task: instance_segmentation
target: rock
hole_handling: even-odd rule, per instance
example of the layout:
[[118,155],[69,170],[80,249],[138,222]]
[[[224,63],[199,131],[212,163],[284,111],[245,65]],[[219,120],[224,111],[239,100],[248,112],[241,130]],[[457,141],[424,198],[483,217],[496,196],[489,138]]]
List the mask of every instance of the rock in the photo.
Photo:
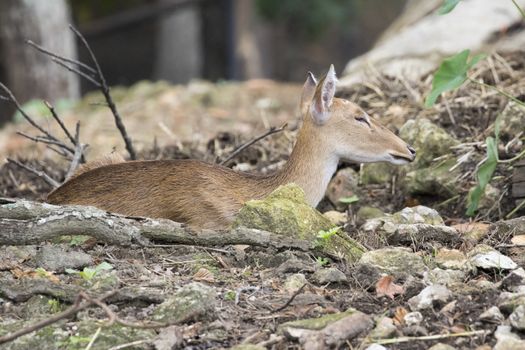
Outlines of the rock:
[[452,294],[445,286],[436,284],[429,286],[424,289],[416,296],[409,299],[408,303],[412,311],[413,310],[420,310],[429,308],[433,307],[436,302],[443,303],[447,302],[452,296]]
[[365,347],[365,350],[388,350],[387,348],[381,345],[377,344],[373,344],[369,345],[366,349]]
[[460,182],[456,181],[459,171],[457,168],[453,171],[449,171],[456,163],[456,159],[449,159],[449,160],[422,168],[418,168],[408,172],[404,178],[400,180],[400,187],[406,192],[412,195],[434,195],[443,198],[450,198],[458,194],[460,189]]
[[339,200],[345,197],[350,197],[358,193],[359,185],[359,176],[356,171],[349,167],[342,169],[338,171],[329,183],[327,188],[326,195],[330,201],[335,207],[342,208],[346,207],[346,204],[342,204]]
[[93,260],[91,256],[81,251],[66,251],[59,246],[51,245],[44,245],[37,253],[34,259],[33,263],[36,267],[40,267],[50,271],[63,272],[67,269],[80,269],[87,266],[93,265]]
[[485,188],[485,190],[479,202],[478,208],[481,209],[489,209],[493,207],[494,205],[500,201],[501,193],[501,191],[497,188],[489,184],[487,184]]
[[501,311],[506,314],[512,313],[517,307],[525,305],[525,293],[519,293],[501,292],[498,298],[498,306]]
[[353,240],[345,234],[336,233],[327,239],[320,240],[318,234],[322,231],[328,231],[335,226],[324,216],[306,202],[304,191],[298,186],[293,183],[280,187],[262,200],[251,200],[244,204],[233,224],[234,227],[243,226],[268,231],[287,236],[312,242],[318,242],[318,249],[325,252],[343,257],[350,265],[358,260],[366,249],[360,244]]
[[477,222],[470,223],[463,223],[450,226],[455,228],[465,239],[476,243],[487,236],[489,229],[489,225],[485,223]]
[[511,332],[511,327],[506,325],[499,325],[495,331],[495,335],[497,342],[493,349],[494,350],[520,350],[525,349],[525,340],[520,339],[519,335],[515,334]]
[[284,261],[277,269],[277,272],[280,274],[292,273],[305,272],[312,272],[312,274],[315,270],[313,264],[300,260],[296,258],[292,258],[292,259]]
[[488,322],[493,323],[502,323],[505,319],[504,315],[502,314],[497,306],[492,306],[487,310],[480,314],[478,318],[479,320]]
[[464,253],[456,249],[440,248],[437,253],[434,259],[438,267],[445,269],[450,269],[466,271],[472,271],[472,266],[468,263],[467,258]]
[[183,287],[173,296],[169,298],[161,304],[156,307],[153,313],[153,319],[158,322],[174,323],[178,322],[199,321],[213,319],[216,317],[216,304],[217,302],[216,293],[214,289],[198,282],[193,282]]
[[370,219],[385,217],[385,213],[381,210],[380,209],[368,206],[364,206],[359,208],[356,214],[356,218],[358,223],[361,224]]
[[307,240],[313,237],[321,230],[328,230],[333,226],[330,221],[306,202],[304,191],[298,186],[294,184],[289,184],[278,188],[263,200],[252,200],[245,203],[241,209],[234,223],[234,227],[242,226],[269,231],[275,233]]
[[418,224],[441,225],[445,225],[443,220],[437,211],[431,208],[420,205],[413,207],[407,207],[398,212],[393,214],[393,221],[400,224]]
[[421,313],[417,311],[413,311],[415,312],[410,312],[405,315],[403,319],[404,321],[407,326],[417,326],[423,321],[423,317]]
[[500,124],[500,131],[499,135],[501,139],[507,142],[511,140],[523,130],[523,125],[525,125],[525,115],[523,112],[523,108],[518,105],[513,101],[509,101],[499,116]]
[[361,312],[352,309],[345,312],[328,315],[313,319],[309,319],[287,322],[279,326],[279,331],[292,340],[298,340],[304,349],[320,350],[339,346],[345,342],[354,338],[372,328],[373,324],[371,317]]
[[398,173],[398,167],[387,163],[368,163],[362,165],[360,172],[360,182],[364,185],[374,184],[378,184],[383,185],[391,182],[394,174]]
[[517,292],[518,288],[519,288],[524,285],[525,285],[525,271],[524,269],[520,267],[520,268],[514,270],[509,273],[501,282],[501,286],[505,289],[512,292]]
[[520,305],[515,309],[509,317],[509,321],[512,327],[520,331],[524,331],[525,329],[525,305]]
[[455,350],[456,348],[451,346],[447,344],[442,343],[438,343],[427,349],[430,350]]
[[461,283],[465,280],[466,276],[465,271],[457,270],[444,270],[439,268],[435,268],[434,270],[428,271],[424,273],[424,279],[425,283],[430,284],[440,284],[449,287],[456,284]]
[[375,283],[381,273],[387,274],[393,276],[395,279],[400,278],[405,278],[411,275],[422,275],[427,268],[423,262],[422,258],[418,255],[405,248],[394,247],[379,249],[365,253],[358,262],[357,267],[358,272],[368,275]]
[[457,243],[460,239],[460,238],[456,230],[450,227],[443,225],[415,224],[399,224],[393,231],[385,235],[388,243],[392,245],[408,245],[416,243],[421,244],[428,242],[438,242],[445,244]]
[[373,339],[383,339],[390,338],[396,334],[398,328],[394,324],[392,319],[388,317],[382,317],[377,323],[374,329],[370,332],[368,336]]
[[409,119],[401,128],[399,132],[401,138],[417,150],[417,156],[413,164],[416,169],[424,168],[430,165],[433,161],[436,158],[450,153],[450,148],[460,143],[445,130],[425,118]]
[[348,216],[346,212],[341,212],[333,210],[322,213],[324,216],[329,219],[332,224],[338,226],[342,226],[347,223],[348,219]]
[[237,345],[229,349],[232,350],[266,350],[266,348],[265,346],[261,346],[254,344],[239,344],[241,345]]
[[475,247],[470,251],[468,255],[469,261],[473,266],[485,269],[492,269],[511,270],[517,268],[517,264],[513,262],[510,258],[502,254],[488,245],[480,244]]
[[348,280],[345,274],[336,268],[327,268],[323,269],[318,269],[312,276],[313,282],[319,285],[324,285],[330,283],[346,283]]
[[36,254],[36,246],[26,246],[0,246],[0,271],[11,270],[19,266],[19,264],[23,262],[28,260]]
[[306,279],[304,274],[300,273],[295,273],[297,274],[290,275],[286,280],[284,284],[284,288],[287,292],[292,293],[296,292],[298,290],[304,285],[308,283]]
[[23,306],[21,312],[21,316],[25,319],[31,319],[40,318],[43,316],[47,317],[51,314],[61,311],[60,302],[56,299],[50,298],[46,296],[40,295],[33,295]]

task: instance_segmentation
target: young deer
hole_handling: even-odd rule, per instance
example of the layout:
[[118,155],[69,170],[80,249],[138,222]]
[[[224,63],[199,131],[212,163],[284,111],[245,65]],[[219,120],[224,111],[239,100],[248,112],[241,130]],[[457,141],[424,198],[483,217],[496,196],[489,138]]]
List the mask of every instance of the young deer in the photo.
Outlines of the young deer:
[[235,171],[226,167],[193,160],[132,161],[87,168],[48,195],[48,201],[53,204],[70,204],[91,205],[109,211],[131,216],[142,216],[156,218],[164,218],[186,223],[194,227],[218,229],[227,228],[244,202],[265,197],[280,185],[295,183],[303,189],[309,204],[315,207],[323,197],[328,184],[337,167],[340,159],[361,163],[386,161],[395,164],[407,164],[415,159],[415,151],[396,135],[371,118],[357,105],[346,100],[334,97],[337,79],[332,65],[325,77],[318,83],[310,72],[304,85],[301,100],[301,110],[304,120],[290,158],[282,170],[270,175],[257,175]]

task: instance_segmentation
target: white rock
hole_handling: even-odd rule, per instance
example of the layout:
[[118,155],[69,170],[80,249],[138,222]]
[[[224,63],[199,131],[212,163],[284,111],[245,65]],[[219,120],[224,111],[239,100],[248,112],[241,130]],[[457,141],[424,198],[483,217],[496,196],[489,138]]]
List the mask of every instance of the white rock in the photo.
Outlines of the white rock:
[[416,311],[415,312],[411,312],[406,314],[404,317],[404,321],[407,325],[408,326],[416,326],[420,324],[422,322],[423,318],[422,314],[420,312]]
[[509,321],[512,327],[516,329],[521,331],[525,330],[525,307],[524,305],[520,305],[515,309],[509,317]]
[[501,323],[505,318],[497,306],[493,306],[488,309],[488,310],[484,311],[481,315],[479,315],[478,319],[483,321],[487,321]]
[[473,266],[485,269],[498,269],[511,270],[515,269],[519,266],[508,257],[502,254],[498,251],[489,246],[485,245],[477,245],[472,251],[469,255],[469,261]]
[[416,296],[413,297],[408,300],[408,304],[412,310],[419,310],[433,307],[432,306],[435,301],[444,302],[448,301],[452,297],[452,293],[444,286],[435,284],[437,285],[432,285],[425,288]]
[[519,336],[511,332],[511,326],[501,325],[496,328],[495,335],[497,342],[493,349],[494,350],[521,350],[525,349],[525,341],[521,340]]

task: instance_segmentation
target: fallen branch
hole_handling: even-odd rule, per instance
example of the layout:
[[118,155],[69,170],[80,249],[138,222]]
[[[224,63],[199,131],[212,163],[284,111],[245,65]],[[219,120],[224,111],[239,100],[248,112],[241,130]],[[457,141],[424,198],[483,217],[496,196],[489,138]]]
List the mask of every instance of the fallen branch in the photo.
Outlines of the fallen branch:
[[282,131],[287,127],[287,122],[280,127],[279,128],[273,127],[272,127],[262,134],[236,148],[228,157],[219,163],[220,165],[224,165],[243,151],[247,148],[259,141],[270,135],[281,132]]
[[219,246],[243,244],[262,247],[271,247],[279,250],[286,249],[293,249],[303,251],[315,249],[314,242],[298,240],[264,231],[239,227],[226,232],[206,230],[195,231],[182,224],[164,219],[132,218],[109,213],[93,207],[79,206],[57,206],[23,200],[0,199],[0,245],[20,245],[35,244],[64,235],[87,235],[109,244],[128,246],[134,244],[149,246],[151,241],[186,245],[209,246]]
[[[30,333],[43,328],[47,326],[74,315],[80,311],[85,309],[114,295],[117,291],[111,291],[106,293],[97,299],[93,299],[89,298],[89,300],[85,299],[86,294],[80,293],[75,302],[70,308],[47,319],[45,319],[25,328],[23,328],[15,332],[6,334],[6,335],[0,337],[0,344],[3,344],[18,338],[19,337]],[[82,300],[87,300],[83,303]]]

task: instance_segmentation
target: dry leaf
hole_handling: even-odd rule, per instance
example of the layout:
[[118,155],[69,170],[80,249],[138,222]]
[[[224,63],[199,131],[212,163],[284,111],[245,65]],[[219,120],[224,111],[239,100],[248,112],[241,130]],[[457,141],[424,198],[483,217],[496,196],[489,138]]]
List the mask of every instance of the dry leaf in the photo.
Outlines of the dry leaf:
[[24,270],[20,268],[15,268],[10,271],[16,279],[27,278],[35,279],[38,278],[44,278],[49,280],[54,283],[59,283],[60,281],[58,277],[51,272],[43,269],[31,270]]
[[406,315],[407,313],[408,315],[408,310],[403,307],[397,307],[395,310],[393,320],[395,325],[403,325],[404,323],[404,319]]
[[208,270],[205,268],[201,268],[193,275],[193,279],[196,281],[202,281],[212,283],[215,281],[213,273],[212,273]]
[[405,289],[401,286],[394,283],[393,284],[394,278],[388,275],[380,278],[376,284],[376,293],[378,297],[385,296],[390,297],[388,298],[394,299],[394,295],[403,294]]

